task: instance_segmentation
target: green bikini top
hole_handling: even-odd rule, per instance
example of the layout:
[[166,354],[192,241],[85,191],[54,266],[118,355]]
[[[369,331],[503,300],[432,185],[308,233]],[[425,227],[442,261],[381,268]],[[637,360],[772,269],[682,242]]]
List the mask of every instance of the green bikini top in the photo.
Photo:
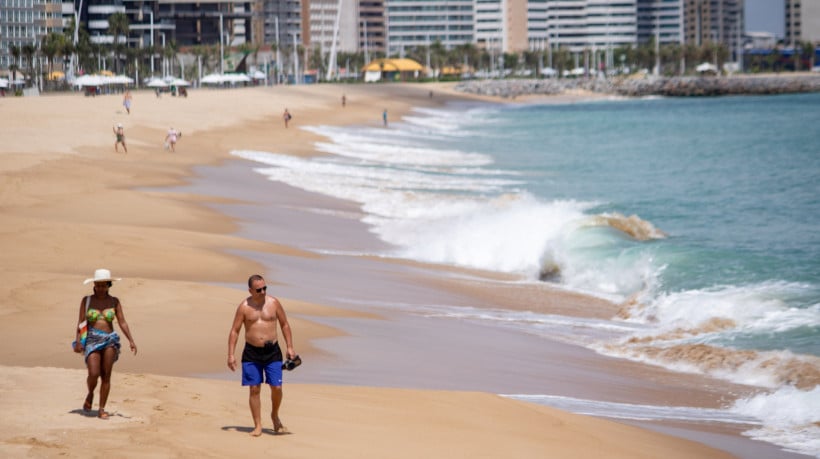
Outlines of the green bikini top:
[[108,308],[101,311],[97,309],[88,308],[86,312],[86,318],[89,322],[93,323],[102,318],[103,319],[110,323],[115,319],[116,315],[116,311],[115,307],[111,307],[113,308]]

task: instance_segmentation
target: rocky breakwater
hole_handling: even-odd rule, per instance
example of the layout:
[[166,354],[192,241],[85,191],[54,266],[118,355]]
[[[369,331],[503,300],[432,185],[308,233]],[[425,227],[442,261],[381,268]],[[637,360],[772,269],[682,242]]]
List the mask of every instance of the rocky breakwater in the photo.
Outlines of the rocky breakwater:
[[463,92],[505,98],[512,98],[529,95],[556,95],[575,92],[581,90],[593,93],[633,97],[652,96],[689,97],[736,95],[750,95],[816,92],[820,91],[820,75],[802,75],[754,76],[719,77],[671,77],[621,78],[601,79],[593,78],[534,80],[509,79],[505,80],[473,80],[460,83],[454,89]]

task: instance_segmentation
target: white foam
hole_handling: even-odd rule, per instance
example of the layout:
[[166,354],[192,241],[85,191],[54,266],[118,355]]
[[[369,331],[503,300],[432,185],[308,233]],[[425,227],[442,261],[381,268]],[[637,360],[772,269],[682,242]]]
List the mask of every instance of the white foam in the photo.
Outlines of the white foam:
[[743,433],[753,438],[781,445],[791,451],[820,457],[820,390],[820,386],[815,386],[811,391],[803,391],[787,385],[771,393],[763,393],[747,398],[736,401],[730,410],[740,415],[755,418],[761,422],[763,426]]
[[679,406],[663,406],[619,403],[550,395],[507,394],[502,396],[528,402],[535,403],[579,414],[610,418],[646,421],[676,421],[699,422],[718,422],[736,424],[746,424],[759,425],[759,421],[755,417],[746,415],[729,410]]

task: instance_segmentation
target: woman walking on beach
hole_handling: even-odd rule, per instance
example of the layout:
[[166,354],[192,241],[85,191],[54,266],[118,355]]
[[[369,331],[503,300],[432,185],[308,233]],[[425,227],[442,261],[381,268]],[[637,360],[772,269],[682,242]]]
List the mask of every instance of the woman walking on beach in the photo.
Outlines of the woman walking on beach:
[[182,134],[176,130],[172,126],[168,131],[165,140],[165,145],[167,150],[169,147],[172,152],[175,152],[175,145],[177,141],[179,136]]
[[93,277],[85,280],[84,285],[93,282],[93,295],[85,296],[81,301],[79,309],[79,324],[86,320],[88,325],[86,343],[81,342],[81,331],[78,326],[73,350],[78,353],[84,352],[88,372],[87,379],[88,392],[82,409],[89,412],[92,408],[94,393],[99,379],[101,381],[100,388],[98,418],[108,420],[109,414],[104,410],[109,395],[114,362],[118,360],[121,345],[119,336],[114,329],[113,323],[116,318],[120,328],[130,343],[130,348],[135,356],[138,351],[124,316],[123,308],[119,300],[109,294],[109,289],[114,281],[120,280],[111,277],[110,271],[106,269],[97,269]]
[[118,145],[122,143],[125,153],[127,153],[127,148],[125,140],[123,124],[119,123],[112,129],[115,134],[116,138],[114,146],[117,153],[118,151]]

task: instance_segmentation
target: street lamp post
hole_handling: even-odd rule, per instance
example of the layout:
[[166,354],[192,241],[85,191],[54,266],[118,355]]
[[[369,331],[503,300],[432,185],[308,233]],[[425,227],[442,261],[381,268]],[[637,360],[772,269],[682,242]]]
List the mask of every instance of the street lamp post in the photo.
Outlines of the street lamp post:
[[224,46],[223,17],[223,13],[219,13],[219,17],[220,21],[219,23],[220,27],[220,74],[224,74]]

